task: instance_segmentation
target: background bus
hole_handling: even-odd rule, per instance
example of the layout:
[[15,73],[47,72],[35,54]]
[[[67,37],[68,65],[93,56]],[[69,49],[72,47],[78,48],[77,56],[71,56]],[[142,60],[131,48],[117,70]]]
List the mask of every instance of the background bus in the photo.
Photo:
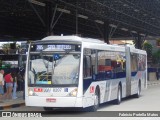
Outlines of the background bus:
[[29,45],[29,49],[27,57],[26,71],[25,78],[25,91],[26,89],[25,97],[25,101],[27,106],[35,106],[44,107],[45,110],[51,110],[54,108],[62,108],[66,107],[81,108],[89,108],[86,110],[96,111],[101,103],[107,102],[115,99],[115,104],[120,104],[122,98],[132,95],[139,97],[142,89],[147,87],[147,55],[145,51],[136,49],[134,47],[126,46],[109,45],[99,40],[79,37],[75,36],[50,36],[41,40],[33,42]]

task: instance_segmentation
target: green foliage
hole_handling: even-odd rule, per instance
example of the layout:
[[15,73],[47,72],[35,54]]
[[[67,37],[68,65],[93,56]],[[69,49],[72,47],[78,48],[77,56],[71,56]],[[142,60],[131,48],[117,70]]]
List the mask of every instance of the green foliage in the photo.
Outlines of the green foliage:
[[[6,55],[7,54],[8,54],[11,49],[10,47],[10,43],[6,43],[2,45],[2,49]],[[16,44],[16,49],[19,49],[20,47],[20,45],[18,44]]]
[[157,40],[157,46],[160,46],[160,38],[158,39]]
[[134,46],[136,43],[136,41],[134,40],[132,40]]
[[148,58],[151,58],[152,56],[152,48],[153,48],[151,44],[150,43],[146,41],[145,43],[144,41],[143,48],[142,46],[143,50],[146,50]]
[[4,62],[0,65],[0,69],[9,68],[11,68],[12,64],[11,66],[11,63],[6,63]]
[[159,64],[160,66],[160,50],[159,50],[154,53],[153,54],[152,62],[155,64]]
[[4,54],[8,54],[8,52],[10,48],[10,44],[7,43],[2,45],[2,50],[6,53]]

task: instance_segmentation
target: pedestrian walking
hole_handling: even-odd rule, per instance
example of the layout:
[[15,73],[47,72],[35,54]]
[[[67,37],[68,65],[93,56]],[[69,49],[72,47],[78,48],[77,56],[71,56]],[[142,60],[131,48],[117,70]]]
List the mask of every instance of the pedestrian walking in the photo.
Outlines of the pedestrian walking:
[[6,74],[4,78],[6,83],[6,93],[4,94],[4,98],[8,99],[12,99],[12,95],[13,83],[13,79],[11,75],[11,71],[10,73]]
[[0,70],[0,103],[2,101],[4,92],[4,81],[3,77],[4,73],[4,70]]
[[17,89],[17,77],[16,72],[14,72],[10,75],[12,75],[13,81],[13,88],[12,99],[16,99],[17,97],[17,93],[16,95]]
[[23,99],[25,99],[25,69],[24,68],[26,67],[20,67],[19,69],[19,73],[21,77],[22,81],[22,85],[20,86],[22,86],[23,94]]
[[157,80],[159,80],[159,75],[157,71],[156,74]]

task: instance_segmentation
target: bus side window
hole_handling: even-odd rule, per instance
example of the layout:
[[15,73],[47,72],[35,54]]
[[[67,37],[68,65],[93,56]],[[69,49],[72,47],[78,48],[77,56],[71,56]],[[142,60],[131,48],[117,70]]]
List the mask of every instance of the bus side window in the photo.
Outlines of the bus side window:
[[83,74],[84,78],[92,76],[91,75],[91,58],[88,56],[84,56],[83,61],[84,61],[83,64]]
[[131,72],[134,72],[138,70],[138,57],[137,59],[138,55],[134,53],[132,53],[131,56]]

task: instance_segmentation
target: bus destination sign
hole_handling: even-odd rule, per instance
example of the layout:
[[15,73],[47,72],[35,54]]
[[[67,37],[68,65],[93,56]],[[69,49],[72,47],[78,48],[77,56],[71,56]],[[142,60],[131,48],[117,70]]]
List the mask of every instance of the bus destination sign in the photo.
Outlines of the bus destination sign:
[[36,49],[37,51],[44,50],[68,50],[75,49],[75,46],[73,45],[36,45]]

